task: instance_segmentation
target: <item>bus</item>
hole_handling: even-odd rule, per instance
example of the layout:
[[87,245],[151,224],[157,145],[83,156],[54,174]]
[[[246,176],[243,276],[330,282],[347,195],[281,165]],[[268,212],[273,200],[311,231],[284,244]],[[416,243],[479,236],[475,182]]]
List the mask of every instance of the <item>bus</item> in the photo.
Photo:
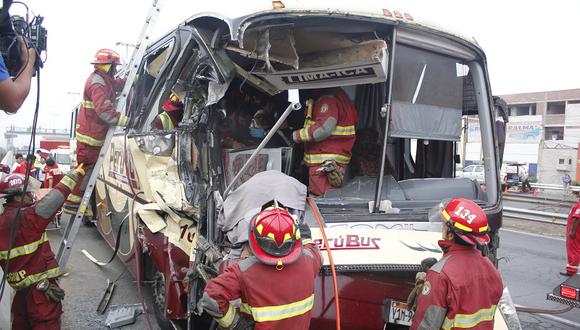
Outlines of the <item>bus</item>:
[[[276,1],[261,10],[236,18],[206,13],[195,15],[149,45],[138,70],[138,80],[133,84],[126,111],[130,119],[127,130],[117,130],[96,184],[97,228],[138,281],[151,283],[156,315],[161,327],[186,327],[188,323],[209,326],[210,318],[195,309],[206,281],[220,272],[224,265],[241,257],[238,250],[243,245],[244,215],[227,211],[240,191],[265,174],[280,178],[270,189],[280,189],[289,181],[306,186],[309,172],[304,170],[302,146],[292,143],[288,133],[303,126],[305,103],[315,90],[341,87],[353,102],[358,112],[355,147],[341,187],[328,191],[322,196],[310,196],[311,203],[302,202],[298,208],[301,220],[309,224],[326,260],[317,279],[311,329],[334,329],[336,319],[331,274],[319,227],[326,233],[335,262],[343,327],[350,329],[406,329],[413,316],[404,307],[423,258],[442,256],[437,244],[442,224],[428,221],[427,212],[445,198],[465,197],[481,205],[489,219],[491,242],[484,252],[496,264],[502,218],[498,155],[495,114],[485,53],[474,40],[415,20],[409,13],[383,8],[349,11],[323,7],[296,8]],[[467,138],[467,118],[478,118],[478,132],[469,132],[469,137],[481,142],[483,177],[478,180],[456,176],[463,139]],[[180,97],[184,104],[183,117],[175,127],[165,131],[153,127],[153,122],[172,92]],[[269,140],[255,139],[247,130],[258,110],[271,116]],[[260,205],[245,205],[243,198],[238,203],[248,209]]]

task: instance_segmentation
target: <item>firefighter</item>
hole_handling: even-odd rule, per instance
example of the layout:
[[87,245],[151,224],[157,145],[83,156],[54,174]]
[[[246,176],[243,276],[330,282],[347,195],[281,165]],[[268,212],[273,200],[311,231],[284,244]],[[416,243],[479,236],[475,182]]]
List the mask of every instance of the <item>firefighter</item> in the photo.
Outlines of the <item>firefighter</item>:
[[36,171],[33,165],[36,159],[35,155],[29,154],[28,154],[26,158],[26,160],[23,160],[19,162],[17,167],[13,170],[12,174],[19,174],[26,175],[28,171],[31,177],[35,177]]
[[561,275],[567,276],[571,276],[578,273],[580,262],[580,233],[578,229],[580,221],[580,193],[577,194],[579,198],[571,210],[567,220],[566,242],[567,260],[567,264],[565,272],[560,272]]
[[[76,129],[77,145],[77,163],[84,164],[87,174],[83,182],[78,184],[68,198],[64,206],[64,212],[75,215],[82,198],[92,167],[96,162],[108,130],[110,126],[118,126],[125,127],[129,118],[116,111],[114,105],[117,95],[122,89],[125,83],[125,78],[115,79],[117,68],[120,63],[120,58],[117,53],[109,49],[100,49],[95,55],[93,62],[94,70],[89,76],[85,84],[82,104],[78,116]],[[90,207],[84,215],[90,217]]]
[[345,92],[340,88],[322,90],[323,94],[314,103],[310,98],[307,102],[304,127],[293,132],[293,140],[297,143],[304,143],[304,161],[309,169],[309,192],[314,195],[323,195],[327,190],[341,186],[344,172],[351,158],[352,150],[355,139],[355,129],[357,118],[357,110]]
[[162,105],[163,112],[162,112],[156,116],[153,122],[153,126],[158,129],[166,130],[170,130],[175,128],[181,121],[183,117],[183,104],[178,96],[172,91],[169,98],[164,101]]
[[47,188],[50,189],[54,187],[59,183],[63,176],[63,174],[59,167],[51,157],[46,160],[45,173],[45,177],[43,185],[43,188]]
[[450,200],[445,200],[433,208],[429,214],[430,221],[442,221],[443,240],[438,242],[444,253],[442,258],[428,270],[422,286],[418,293],[417,306],[411,329],[493,329],[495,310],[502,294],[503,286],[500,275],[489,259],[483,256],[479,249],[488,244],[490,240],[488,234],[488,223],[486,215],[480,207],[473,202],[463,198],[458,198]]
[[[1,184],[0,190],[6,202],[3,206],[3,211],[0,215],[0,264],[3,270],[7,275],[7,283],[17,291],[12,303],[13,329],[60,329],[60,316],[62,312],[62,306],[61,301],[64,297],[64,292],[58,285],[57,280],[62,274],[50,246],[45,229],[62,205],[66,197],[74,187],[80,176],[84,175],[83,170],[81,166],[64,176],[59,184],[35,204],[33,192],[34,181],[39,188],[41,183],[30,177],[26,192],[23,191],[25,176],[18,174],[9,175]],[[13,227],[14,237],[10,238]]]
[[17,169],[24,160],[24,158],[22,154],[20,153],[16,153],[15,156],[15,163],[11,166],[11,170],[13,171]]
[[[305,224],[299,225],[282,205],[274,201],[266,204],[261,212],[251,220],[249,228],[249,246],[253,255],[227,268],[222,274],[208,282],[199,305],[215,319],[222,328],[239,330],[242,329],[293,329],[297,330],[309,328],[314,298],[314,280],[321,267],[321,254],[316,245],[312,243],[309,227]],[[238,310],[229,302],[241,298],[241,306]]]

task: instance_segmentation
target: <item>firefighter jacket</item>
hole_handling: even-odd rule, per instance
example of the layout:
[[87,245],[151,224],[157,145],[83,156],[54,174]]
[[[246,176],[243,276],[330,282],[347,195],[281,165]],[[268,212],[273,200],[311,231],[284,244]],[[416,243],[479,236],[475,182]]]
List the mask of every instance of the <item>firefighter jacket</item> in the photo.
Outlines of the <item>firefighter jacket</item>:
[[36,169],[32,166],[28,166],[28,162],[26,161],[22,161],[13,171],[12,173],[26,175],[27,169],[30,173],[28,174],[32,177],[35,177]]
[[484,257],[479,250],[471,246],[465,246],[449,241],[442,241],[438,242],[444,253],[443,258],[428,270],[422,291],[418,298],[418,304],[411,329],[493,329],[495,312],[503,291],[503,284],[499,273],[488,258]]
[[153,126],[158,129],[165,130],[170,130],[175,128],[181,121],[183,117],[183,110],[175,110],[171,111],[164,111],[156,116],[153,122]]
[[254,329],[258,330],[293,329],[297,330],[309,328],[314,298],[314,280],[319,272],[321,265],[321,255],[316,245],[309,243],[303,245],[303,253],[299,259],[293,263],[286,265],[279,271],[273,266],[263,264],[254,256],[247,258],[236,264],[230,266],[219,276],[208,282],[199,305],[216,319],[219,325],[225,328],[229,328],[236,324],[239,317],[238,310],[229,302],[241,298],[241,305],[239,310],[246,319],[252,319],[256,323]]
[[349,163],[352,153],[352,148],[355,141],[355,128],[357,120],[357,112],[355,107],[343,90],[339,88],[334,88],[331,95],[324,95],[317,99],[313,111],[311,106],[307,107],[304,127],[298,130],[293,133],[293,138],[296,143],[304,142],[304,160],[307,165],[317,165],[322,163],[326,160],[335,160],[337,163],[345,165]]
[[[7,276],[8,283],[16,290],[22,290],[44,279],[56,278],[61,275],[59,267],[54,254],[51,249],[45,229],[62,205],[66,197],[75,185],[78,178],[76,174],[69,173],[61,180],[59,184],[34,205],[25,206],[21,209],[14,241],[8,254],[10,232],[15,220],[20,202],[13,201],[5,205],[5,210],[0,216],[0,264]],[[9,258],[9,269],[5,268]]]
[[97,70],[90,74],[85,84],[83,99],[79,113],[76,128],[76,133],[77,141],[95,147],[101,147],[104,143],[107,131],[110,126],[126,126],[128,118],[115,110],[114,104],[117,94],[124,87],[125,79],[115,79]]
[[50,187],[50,188],[54,187],[59,183],[63,176],[62,172],[56,163],[51,167],[50,168],[47,164],[44,169],[46,175],[44,181],[43,188],[49,188],[49,184],[49,183],[52,178],[52,187]]
[[567,265],[566,270],[569,275],[573,275],[577,273],[580,268],[580,226],[575,227],[575,238],[570,237],[573,227],[574,222],[580,221],[580,200],[573,205],[567,219],[566,239],[567,261]]

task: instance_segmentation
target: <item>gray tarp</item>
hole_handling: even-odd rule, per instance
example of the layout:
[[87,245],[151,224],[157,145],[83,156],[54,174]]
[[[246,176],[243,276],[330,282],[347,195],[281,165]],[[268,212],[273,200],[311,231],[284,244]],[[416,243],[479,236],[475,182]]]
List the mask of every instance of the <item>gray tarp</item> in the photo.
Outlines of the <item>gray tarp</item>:
[[254,215],[258,213],[262,205],[274,199],[287,207],[304,212],[306,202],[307,190],[306,186],[295,179],[278,171],[271,170],[258,173],[243,184],[228,196],[224,203],[218,219],[218,227],[225,232],[230,242],[234,244],[243,242],[247,240],[248,228],[249,222]]
[[461,133],[461,122],[462,110],[452,108],[421,104],[414,104],[406,102],[394,101],[392,106],[391,121],[389,135],[393,137],[410,138],[414,138],[432,140],[459,141]]

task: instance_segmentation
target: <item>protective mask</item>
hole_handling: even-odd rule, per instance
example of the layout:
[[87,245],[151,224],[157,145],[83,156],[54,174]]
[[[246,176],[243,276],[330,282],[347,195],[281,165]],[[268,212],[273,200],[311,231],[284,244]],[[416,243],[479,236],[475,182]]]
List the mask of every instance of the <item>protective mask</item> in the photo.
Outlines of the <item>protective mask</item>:
[[260,128],[254,127],[250,127],[250,134],[252,137],[260,139],[265,137],[265,132],[264,128],[258,127]]
[[106,74],[108,74],[111,68],[111,64],[95,64],[95,68],[102,72]]

